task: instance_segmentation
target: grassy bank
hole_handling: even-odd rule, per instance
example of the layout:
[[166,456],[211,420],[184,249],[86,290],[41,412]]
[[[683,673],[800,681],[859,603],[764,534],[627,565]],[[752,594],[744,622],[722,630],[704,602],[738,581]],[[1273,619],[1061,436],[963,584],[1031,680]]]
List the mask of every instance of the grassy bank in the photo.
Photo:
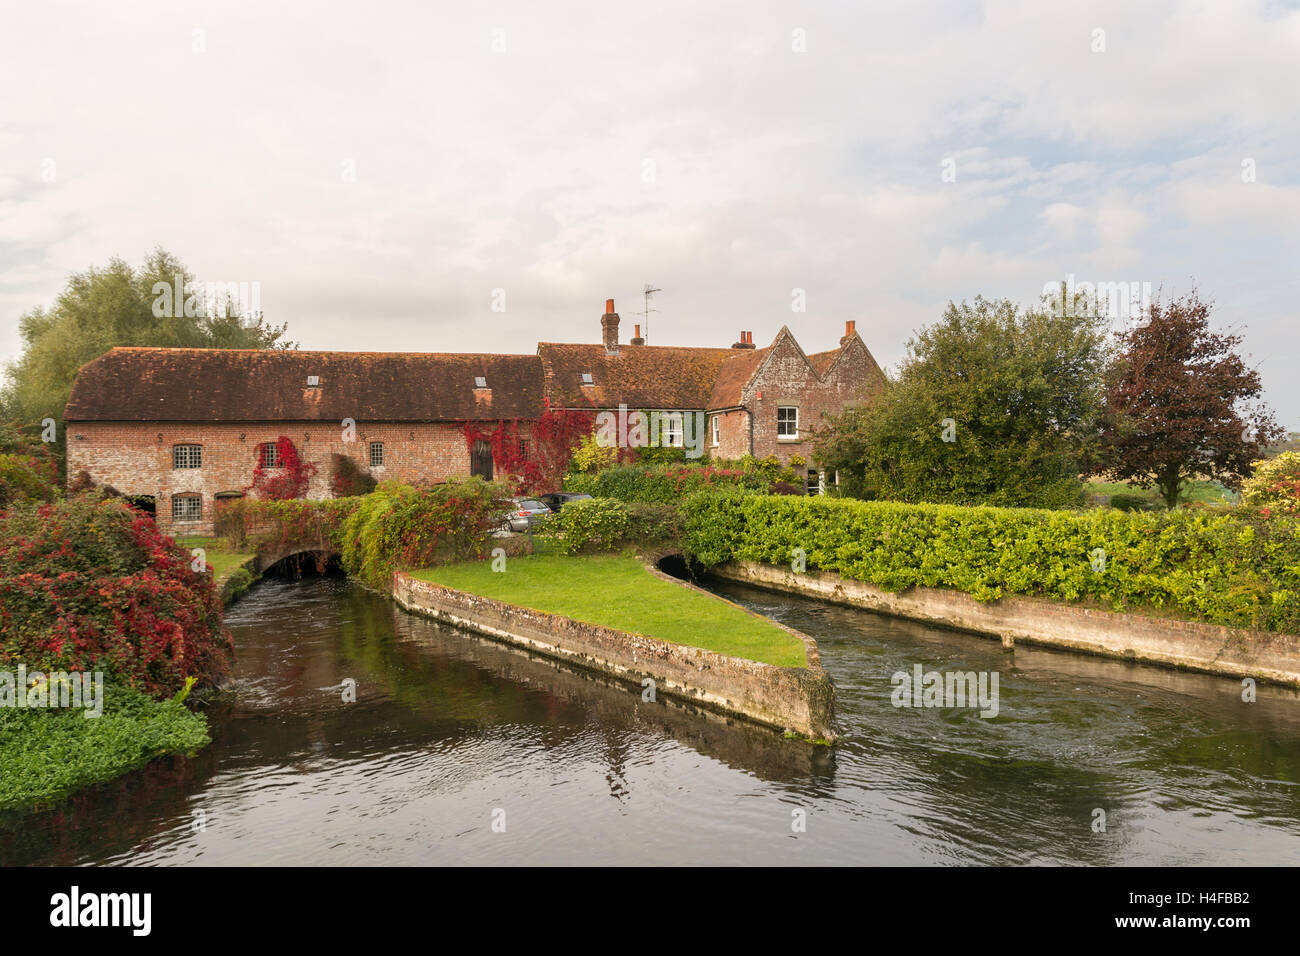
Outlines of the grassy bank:
[[229,549],[224,539],[198,536],[185,536],[175,538],[178,545],[188,550],[199,548],[204,549],[206,563],[211,567],[215,585],[219,592],[227,579],[236,572],[254,555],[251,551],[242,551]]
[[103,715],[89,719],[81,709],[34,709],[0,708],[0,811],[27,810],[54,802],[83,787],[107,781],[165,755],[194,752],[209,743],[206,720],[176,700],[155,701],[136,691],[112,685],[105,687]]
[[492,572],[490,561],[465,562],[412,572],[416,578],[537,610],[681,644],[779,666],[802,667],[807,664],[803,643],[781,628],[717,598],[658,578],[632,555],[603,555],[582,556],[536,555],[510,558],[505,572]]

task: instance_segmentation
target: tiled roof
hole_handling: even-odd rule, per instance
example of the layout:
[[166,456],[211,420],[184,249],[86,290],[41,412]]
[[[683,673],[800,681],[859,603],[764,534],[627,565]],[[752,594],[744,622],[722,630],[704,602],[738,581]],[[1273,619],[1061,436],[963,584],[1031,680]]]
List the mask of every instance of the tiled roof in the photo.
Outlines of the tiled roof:
[[740,405],[744,387],[767,356],[770,348],[739,350],[733,352],[720,370],[712,390],[708,408],[713,409],[733,408]]
[[824,378],[837,357],[841,354],[842,347],[833,350],[817,353],[808,354],[807,358],[819,376]]
[[[65,414],[67,421],[342,421],[445,421],[537,418],[543,407],[543,366],[536,355],[133,348],[116,348],[84,366],[77,376]],[[489,391],[475,389],[475,377],[484,377]],[[320,387],[308,387],[308,376],[318,376]]]
[[[707,409],[720,371],[739,351],[731,349],[622,345],[617,355],[609,355],[603,345],[539,343],[538,352],[545,370],[546,393],[553,407],[580,408],[612,408],[622,403],[631,408],[658,409]],[[583,374],[591,374],[592,385],[583,385]]]

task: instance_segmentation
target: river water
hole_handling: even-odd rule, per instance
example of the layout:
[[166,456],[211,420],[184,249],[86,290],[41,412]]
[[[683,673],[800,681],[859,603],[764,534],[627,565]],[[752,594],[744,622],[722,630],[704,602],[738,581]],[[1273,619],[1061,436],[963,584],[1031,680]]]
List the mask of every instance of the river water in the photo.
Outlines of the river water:
[[[1272,864],[1300,862],[1300,694],[1261,685],[1257,702],[1243,703],[1238,682],[1022,646],[1009,655],[994,641],[719,582],[715,591],[813,635],[837,688],[841,742],[831,751],[666,702],[642,703],[640,693],[412,615],[337,576],[296,580],[266,579],[228,611],[238,653],[230,700],[210,708],[213,744],[194,759],[166,759],[39,814],[0,819],[0,864],[378,864],[509,863],[794,864]],[[891,705],[892,673],[922,668],[999,673],[999,715],[988,720],[971,708],[899,708]],[[356,681],[356,702],[343,702],[346,679]]]

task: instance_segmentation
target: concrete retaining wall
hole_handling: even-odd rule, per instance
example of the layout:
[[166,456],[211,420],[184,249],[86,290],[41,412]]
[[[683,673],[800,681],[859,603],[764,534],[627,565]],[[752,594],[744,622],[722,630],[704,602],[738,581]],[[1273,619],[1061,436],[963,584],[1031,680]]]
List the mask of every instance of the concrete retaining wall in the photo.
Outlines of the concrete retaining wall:
[[828,572],[810,571],[796,574],[787,568],[744,561],[732,562],[709,570],[718,577],[781,592],[793,593],[874,611],[1001,638],[1006,647],[1018,641],[1223,675],[1300,686],[1300,636],[1242,629],[1124,613],[1023,597],[1008,597],[992,602],[980,602],[962,592],[915,587],[897,594]]
[[813,639],[789,628],[808,648],[808,668],[786,668],[750,661],[520,607],[397,574],[392,594],[401,607],[481,634],[640,685],[644,677],[653,678],[657,692],[817,741],[832,741],[833,686],[822,669]]

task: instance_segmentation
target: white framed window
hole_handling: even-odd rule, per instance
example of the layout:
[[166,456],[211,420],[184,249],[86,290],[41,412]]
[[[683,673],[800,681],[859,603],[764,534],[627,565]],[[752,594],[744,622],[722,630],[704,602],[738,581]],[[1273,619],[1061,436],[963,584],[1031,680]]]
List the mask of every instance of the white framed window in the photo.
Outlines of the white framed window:
[[777,439],[793,440],[799,438],[798,417],[798,406],[778,406],[777,411]]
[[200,445],[194,444],[178,444],[173,446],[173,469],[196,469],[201,467],[202,449]]
[[711,418],[712,447],[719,447],[720,443],[720,424],[721,416],[716,415]]
[[277,442],[262,443],[259,447],[259,463],[262,468],[273,468],[280,467],[281,463],[278,444]]
[[173,521],[197,521],[201,519],[201,497],[196,494],[178,494],[171,497],[172,517]]
[[372,468],[382,467],[384,464],[384,446],[382,442],[372,441],[369,445],[368,451],[369,455],[369,466]]
[[661,442],[664,447],[678,448],[684,446],[683,415],[679,412],[672,412],[662,416],[661,435]]
[[476,376],[475,379],[475,388],[483,389],[487,387],[487,382],[485,376]]

